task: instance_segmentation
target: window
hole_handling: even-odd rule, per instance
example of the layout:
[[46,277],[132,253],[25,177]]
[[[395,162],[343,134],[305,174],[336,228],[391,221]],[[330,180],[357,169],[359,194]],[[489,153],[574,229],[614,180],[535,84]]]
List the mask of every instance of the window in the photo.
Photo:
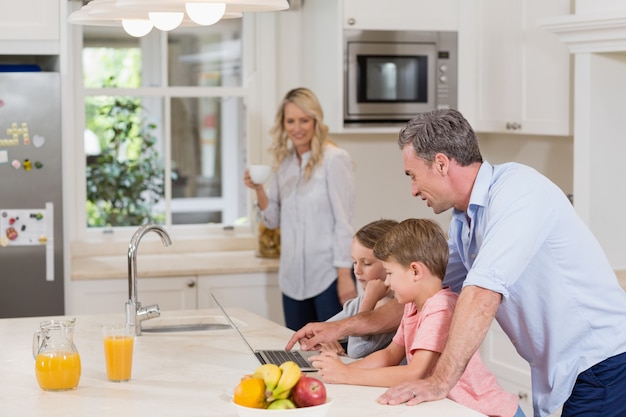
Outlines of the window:
[[83,98],[85,113],[85,140],[86,227],[96,231],[113,227],[136,226],[149,221],[166,225],[233,224],[244,220],[247,214],[246,191],[241,180],[245,158],[246,112],[244,104],[248,91],[243,85],[243,19],[228,19],[207,27],[180,28],[168,33],[154,31],[144,38],[132,38],[119,28],[84,26],[82,52]]

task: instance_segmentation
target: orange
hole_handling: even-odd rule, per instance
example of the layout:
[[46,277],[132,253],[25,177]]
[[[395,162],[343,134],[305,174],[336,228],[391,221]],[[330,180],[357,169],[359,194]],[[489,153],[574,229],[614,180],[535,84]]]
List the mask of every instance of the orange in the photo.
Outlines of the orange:
[[243,378],[234,390],[233,400],[236,404],[253,408],[265,408],[265,384],[263,380],[259,378]]

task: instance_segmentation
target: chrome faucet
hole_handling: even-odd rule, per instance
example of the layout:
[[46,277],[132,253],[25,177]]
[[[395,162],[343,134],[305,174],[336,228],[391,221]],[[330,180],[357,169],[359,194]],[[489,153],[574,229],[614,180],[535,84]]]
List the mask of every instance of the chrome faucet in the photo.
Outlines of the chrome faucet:
[[141,335],[141,322],[148,319],[160,316],[159,306],[157,304],[141,308],[141,304],[138,300],[137,287],[137,269],[136,262],[139,243],[144,234],[152,230],[159,235],[164,247],[171,246],[171,240],[167,232],[162,226],[154,224],[147,224],[139,228],[134,234],[131,239],[128,250],[128,278],[129,298],[125,305],[126,317],[126,324],[131,324],[135,326],[135,333],[137,336]]

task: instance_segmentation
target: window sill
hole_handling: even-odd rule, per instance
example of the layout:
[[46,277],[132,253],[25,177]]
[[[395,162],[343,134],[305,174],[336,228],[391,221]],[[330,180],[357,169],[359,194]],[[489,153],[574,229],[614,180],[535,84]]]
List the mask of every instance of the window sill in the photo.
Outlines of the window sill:
[[[278,272],[279,259],[260,258],[255,255],[255,250],[229,250],[231,251],[212,252],[204,253],[198,252],[182,254],[150,254],[138,256],[137,261],[137,277],[163,278],[212,275],[273,272]],[[129,274],[126,259],[118,256],[87,256],[78,258],[72,259],[72,280],[111,279],[127,279]]]
[[[174,233],[169,233],[173,244],[167,248],[163,246],[158,236],[150,233],[143,236],[137,256],[137,277],[163,277],[258,272],[274,272],[278,270],[278,259],[259,258],[255,254],[257,243],[257,237],[247,230],[228,230],[219,235],[212,235],[200,237],[178,236]],[[71,280],[128,278],[128,248],[130,237],[110,235],[99,239],[76,241],[70,242],[71,258]]]

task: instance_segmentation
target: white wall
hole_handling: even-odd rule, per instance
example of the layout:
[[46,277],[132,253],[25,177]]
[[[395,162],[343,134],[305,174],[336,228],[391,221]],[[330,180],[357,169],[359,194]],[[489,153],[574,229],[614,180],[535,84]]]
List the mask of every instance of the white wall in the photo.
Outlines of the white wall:
[[334,135],[333,139],[341,146],[348,150],[354,161],[356,172],[356,202],[354,226],[358,228],[371,221],[382,218],[388,218],[400,220],[410,217],[425,217],[437,220],[446,231],[451,217],[451,211],[436,216],[421,199],[412,197],[410,189],[410,180],[404,173],[401,152],[396,142],[397,135]]
[[[424,202],[411,196],[409,179],[404,174],[400,151],[396,143],[396,135],[333,135],[338,144],[348,150],[355,162],[357,187],[357,204],[354,226],[359,227],[368,222],[383,217],[401,220],[408,217],[426,217],[436,219],[446,230],[452,213],[448,212],[435,216]],[[521,136],[517,135],[499,136],[478,133],[480,147],[484,158],[493,164],[514,161],[529,165],[541,172],[553,181],[567,194],[572,193],[573,145],[571,138],[555,137]]]
[[626,102],[626,52],[616,53],[580,54],[576,55],[578,96],[575,108],[576,122],[575,128],[576,142],[575,153],[576,167],[576,188],[575,193],[581,196],[581,204],[577,206],[577,210],[599,240],[614,268],[619,269],[626,269],[626,252],[623,237],[626,226],[626,219],[623,214],[624,192],[622,169],[626,152],[626,133],[623,127],[624,112]]
[[[336,134],[332,137],[339,145],[347,149],[355,162],[357,187],[357,203],[354,224],[357,228],[373,220],[384,217],[400,220],[409,217],[427,217],[437,219],[446,230],[452,215],[448,212],[436,216],[421,200],[411,197],[409,179],[404,175],[400,151],[396,143],[397,136],[393,134]],[[573,145],[571,138],[509,135],[489,135],[478,133],[479,141],[483,157],[493,163],[515,161],[528,164],[548,176],[568,194],[572,193]],[[298,29],[301,17],[297,10],[277,14],[276,81],[276,97],[264,97],[265,105],[275,110],[278,101],[288,89],[300,86],[302,70],[301,57],[307,53],[307,47],[299,41]],[[340,100],[340,91],[336,98]]]

